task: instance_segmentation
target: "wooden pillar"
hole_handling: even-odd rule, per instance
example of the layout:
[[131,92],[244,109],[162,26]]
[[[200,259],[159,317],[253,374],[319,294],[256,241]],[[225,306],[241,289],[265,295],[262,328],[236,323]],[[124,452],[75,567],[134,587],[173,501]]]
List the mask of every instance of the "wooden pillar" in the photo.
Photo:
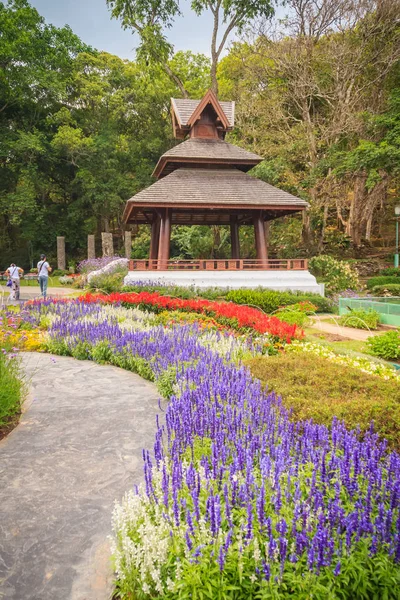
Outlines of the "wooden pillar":
[[57,268],[61,270],[65,270],[66,268],[66,264],[65,243],[65,237],[61,236],[57,236]]
[[101,237],[102,235],[102,253],[103,257],[110,257],[114,255],[113,242],[113,238],[112,233],[102,232]]
[[265,221],[264,224],[265,245],[266,246],[267,260],[268,258],[269,248],[270,228],[270,221]]
[[88,259],[94,259],[96,258],[95,247],[95,235],[88,235]]
[[254,227],[255,235],[256,255],[258,260],[262,261],[261,266],[267,266],[267,255],[265,235],[263,215],[262,216],[262,211],[257,211],[253,218]]
[[158,265],[158,269],[166,270],[167,266],[167,263],[169,259],[170,247],[171,223],[171,218],[170,209],[166,208],[163,213],[161,219],[160,236],[159,240]]
[[[153,221],[151,225],[151,233],[150,252],[149,256],[150,260],[157,260],[159,252],[160,230],[160,216],[155,213]],[[152,266],[150,263],[150,268]]]
[[131,231],[125,231],[124,238],[125,254],[126,258],[130,259],[131,258],[132,244],[132,235]]
[[232,259],[240,259],[240,250],[239,231],[239,227],[236,216],[232,216],[230,225],[231,245],[231,255]]

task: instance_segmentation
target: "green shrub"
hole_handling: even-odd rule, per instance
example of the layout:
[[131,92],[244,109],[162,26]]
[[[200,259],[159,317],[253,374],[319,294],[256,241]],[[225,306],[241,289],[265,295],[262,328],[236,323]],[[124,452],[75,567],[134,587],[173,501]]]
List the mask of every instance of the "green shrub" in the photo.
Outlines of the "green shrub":
[[50,274],[54,277],[61,277],[67,274],[68,272],[69,271],[58,269],[56,269]]
[[309,318],[306,313],[296,310],[283,310],[276,313],[276,316],[281,320],[289,324],[294,325],[298,325],[299,327],[303,327],[307,325]]
[[368,289],[372,289],[377,286],[384,286],[388,284],[393,284],[400,285],[400,281],[398,277],[394,276],[377,276],[369,279],[368,279],[366,284]]
[[265,312],[270,313],[274,312],[281,307],[296,303],[309,302],[316,306],[317,312],[333,312],[335,307],[332,301],[317,294],[310,293],[306,294],[290,292],[282,292],[263,288],[231,290],[223,288],[214,287],[205,289],[197,289],[193,287],[189,287],[154,285],[123,286],[122,292],[140,292],[144,291],[153,292],[157,292],[161,295],[170,296],[183,299],[202,298],[210,300],[225,300],[234,302],[238,304],[249,304],[261,308]]
[[322,255],[311,258],[309,262],[310,271],[320,280],[325,283],[326,292],[330,295],[349,289],[359,289],[360,284],[357,272],[346,262],[337,260],[331,256],[325,255],[327,256]]
[[0,352],[0,429],[8,427],[15,421],[18,414],[20,413],[24,386],[18,358],[9,358]]
[[400,268],[398,267],[387,267],[385,268],[380,270],[379,274],[382,276],[391,276],[400,277]]
[[118,292],[122,290],[123,286],[123,280],[128,271],[126,269],[112,274],[103,274],[96,276],[92,277],[89,284],[89,289],[93,290],[97,290],[107,294],[114,292]]
[[378,325],[380,321],[380,316],[378,312],[371,309],[367,310],[361,309],[351,309],[349,312],[343,315],[339,319],[339,323],[344,326],[349,327],[372,330],[377,329]]
[[383,285],[379,285],[375,286],[372,290],[372,293],[377,296],[400,296],[400,283],[398,284],[390,283],[392,284]]
[[317,312],[333,312],[334,306],[330,300],[316,294],[297,294],[290,292],[283,292],[259,288],[252,290],[247,289],[233,290],[229,291],[226,296],[226,300],[234,302],[238,304],[246,304],[255,306],[260,308],[267,313],[275,313],[280,307],[302,302],[310,302],[317,307]]
[[361,432],[367,431],[372,420],[375,430],[383,437],[387,438],[391,446],[399,449],[400,443],[400,386],[397,381],[387,380],[363,373],[357,368],[342,366],[313,355],[294,353],[282,353],[276,356],[260,357],[246,361],[246,365],[250,367],[252,374],[281,396],[284,406],[291,410],[293,420],[312,419],[317,423],[329,426],[334,416],[343,421],[350,428],[360,427]]
[[369,337],[366,342],[371,354],[387,360],[396,360],[400,359],[400,334],[398,330],[393,330],[378,336]]

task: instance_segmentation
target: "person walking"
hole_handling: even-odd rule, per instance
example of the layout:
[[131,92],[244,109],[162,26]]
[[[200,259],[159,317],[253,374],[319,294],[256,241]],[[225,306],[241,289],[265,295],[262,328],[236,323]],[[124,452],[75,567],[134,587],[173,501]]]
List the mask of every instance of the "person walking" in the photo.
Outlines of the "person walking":
[[49,273],[52,269],[47,261],[45,253],[40,255],[40,260],[37,264],[38,274],[38,279],[42,296],[46,298],[47,293],[48,279]]
[[11,282],[11,290],[10,299],[20,300],[20,277],[24,272],[24,270],[16,265],[15,263],[11,263],[10,267],[6,270],[6,274]]

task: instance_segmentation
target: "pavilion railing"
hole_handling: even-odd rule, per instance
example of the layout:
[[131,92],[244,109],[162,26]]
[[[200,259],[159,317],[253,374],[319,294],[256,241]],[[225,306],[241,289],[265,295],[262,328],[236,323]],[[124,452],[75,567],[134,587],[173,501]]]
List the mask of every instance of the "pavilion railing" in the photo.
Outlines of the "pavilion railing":
[[254,259],[208,259],[186,260],[170,260],[166,261],[154,259],[131,259],[129,266],[130,271],[165,270],[229,271],[246,270],[308,270],[308,259],[270,259],[266,260]]

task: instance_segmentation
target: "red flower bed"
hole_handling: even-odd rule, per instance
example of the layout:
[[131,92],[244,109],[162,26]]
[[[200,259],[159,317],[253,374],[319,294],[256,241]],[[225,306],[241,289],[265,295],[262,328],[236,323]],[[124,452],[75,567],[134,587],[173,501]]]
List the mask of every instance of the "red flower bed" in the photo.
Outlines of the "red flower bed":
[[251,329],[260,333],[267,333],[288,343],[293,339],[302,337],[305,333],[295,325],[290,325],[272,316],[267,315],[258,309],[243,305],[238,305],[231,302],[216,302],[203,299],[180,299],[167,296],[162,296],[157,293],[144,292],[136,293],[113,293],[109,295],[93,294],[87,294],[79,299],[85,302],[122,303],[126,306],[132,305],[139,306],[144,309],[156,310],[178,310],[201,313],[211,316],[223,324],[241,330]]

